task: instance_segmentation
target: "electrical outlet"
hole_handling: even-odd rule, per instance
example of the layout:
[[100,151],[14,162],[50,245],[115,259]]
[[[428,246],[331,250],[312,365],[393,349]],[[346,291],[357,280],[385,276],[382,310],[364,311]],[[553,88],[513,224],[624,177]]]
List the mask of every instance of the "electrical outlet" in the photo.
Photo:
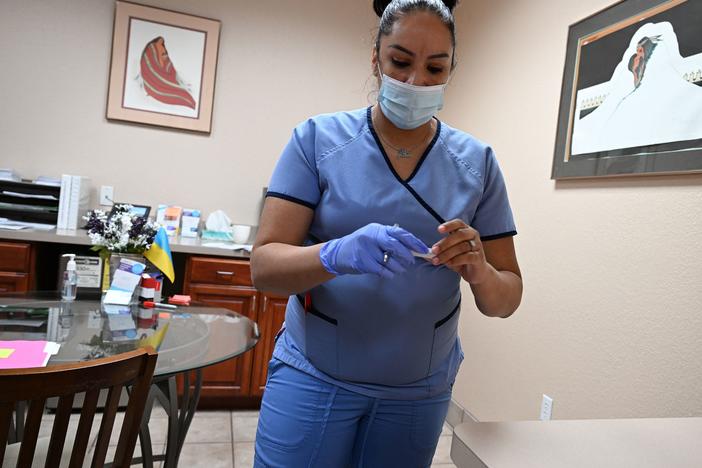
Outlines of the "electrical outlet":
[[553,403],[553,399],[547,395],[543,394],[542,396],[542,400],[540,416],[540,420],[549,420],[551,419]]
[[99,204],[108,206],[113,204],[113,186],[101,186],[100,191]]

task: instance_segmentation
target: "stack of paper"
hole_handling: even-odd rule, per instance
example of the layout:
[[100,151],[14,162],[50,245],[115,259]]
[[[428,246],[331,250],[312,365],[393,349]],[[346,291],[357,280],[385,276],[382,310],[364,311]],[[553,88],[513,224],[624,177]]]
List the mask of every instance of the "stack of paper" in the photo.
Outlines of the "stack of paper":
[[0,180],[4,180],[20,182],[21,181],[21,177],[12,169],[8,168],[0,168]]
[[56,225],[37,223],[31,223],[19,221],[13,221],[6,218],[0,218],[0,229],[14,230],[29,229],[44,230],[46,231],[54,229]]
[[58,353],[60,346],[57,342],[39,341],[0,341],[0,369],[30,368],[33,367],[45,367],[48,361],[51,356]]
[[201,245],[205,247],[210,247],[231,250],[243,250],[251,253],[253,245],[249,244],[242,244],[223,242],[203,242]]
[[34,184],[40,185],[51,186],[60,186],[61,184],[61,179],[45,176],[39,176],[34,180]]
[[61,180],[61,187],[57,225],[57,229],[70,229],[74,230],[78,228],[79,221],[88,209],[90,190],[89,179],[85,177],[68,175],[63,174]]

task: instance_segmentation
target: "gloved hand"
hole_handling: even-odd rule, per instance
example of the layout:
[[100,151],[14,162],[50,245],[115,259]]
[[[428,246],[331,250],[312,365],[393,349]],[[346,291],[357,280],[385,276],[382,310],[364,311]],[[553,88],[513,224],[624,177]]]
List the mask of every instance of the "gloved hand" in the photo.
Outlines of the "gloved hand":
[[419,239],[407,231],[397,226],[389,226],[373,223],[367,225],[344,237],[327,242],[320,251],[320,258],[323,265],[326,270],[336,275],[370,273],[386,278],[391,278],[396,274],[404,272],[408,266],[414,262],[412,250],[422,253],[428,252],[428,247]]

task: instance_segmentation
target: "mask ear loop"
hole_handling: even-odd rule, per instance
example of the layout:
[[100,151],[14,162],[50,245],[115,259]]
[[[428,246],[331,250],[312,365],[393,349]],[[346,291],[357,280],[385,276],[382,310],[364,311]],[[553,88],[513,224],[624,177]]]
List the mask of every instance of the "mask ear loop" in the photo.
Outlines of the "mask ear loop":
[[383,78],[384,74],[383,74],[381,69],[380,66],[380,62],[379,59],[376,63],[376,67],[379,74],[379,78],[381,79],[382,82]]

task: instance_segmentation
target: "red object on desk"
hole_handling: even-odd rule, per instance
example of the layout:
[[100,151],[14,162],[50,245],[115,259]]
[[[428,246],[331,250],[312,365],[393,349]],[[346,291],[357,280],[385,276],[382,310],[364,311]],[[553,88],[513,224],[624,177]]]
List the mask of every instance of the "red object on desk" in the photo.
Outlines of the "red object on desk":
[[190,305],[191,297],[188,295],[173,295],[168,299],[168,303],[170,304],[181,305]]

